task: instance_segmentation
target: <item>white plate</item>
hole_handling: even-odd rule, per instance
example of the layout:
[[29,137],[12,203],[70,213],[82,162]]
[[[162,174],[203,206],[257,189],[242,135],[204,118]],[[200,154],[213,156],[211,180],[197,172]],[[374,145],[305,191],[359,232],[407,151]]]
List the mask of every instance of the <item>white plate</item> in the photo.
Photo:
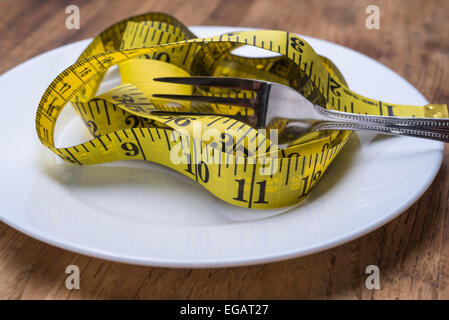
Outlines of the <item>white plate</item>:
[[[85,40],[61,47],[38,56],[14,68],[0,77],[0,151],[0,218],[9,225],[31,236],[56,246],[87,255],[134,264],[175,267],[219,267],[263,263],[300,256],[330,248],[361,236],[391,220],[417,200],[432,182],[442,162],[443,143],[412,138],[356,135],[342,151],[313,191],[306,203],[293,209],[259,211],[234,207],[214,197],[193,181],[164,167],[146,162],[117,162],[104,165],[80,167],[63,163],[39,143],[35,133],[34,116],[40,97],[50,82],[66,67],[72,64],[89,42]],[[371,59],[352,50],[321,40],[305,37],[317,52],[331,58],[342,71],[352,89],[367,96],[398,103],[426,104],[425,98],[405,80],[391,70]],[[64,118],[66,124],[57,140],[60,144],[70,145],[76,140],[73,133],[82,128],[80,120],[67,108]],[[192,27],[192,31],[199,36],[209,36],[236,30],[230,27]]]

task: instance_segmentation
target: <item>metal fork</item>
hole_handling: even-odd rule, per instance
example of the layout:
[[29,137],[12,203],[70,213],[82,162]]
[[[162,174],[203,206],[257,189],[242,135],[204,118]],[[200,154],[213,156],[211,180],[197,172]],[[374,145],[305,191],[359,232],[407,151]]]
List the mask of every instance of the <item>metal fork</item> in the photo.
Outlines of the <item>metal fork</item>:
[[[179,100],[198,101],[208,103],[234,105],[253,109],[255,114],[245,117],[244,121],[256,128],[261,128],[269,126],[270,122],[279,119],[288,119],[291,131],[295,132],[296,138],[310,131],[333,130],[345,130],[368,131],[383,134],[409,136],[449,142],[449,118],[426,118],[366,115],[330,110],[312,103],[297,91],[287,86],[271,82],[258,80],[222,77],[169,77],[155,78],[156,81],[179,84],[226,88],[233,89],[250,90],[256,93],[255,98],[233,98],[195,95],[156,94],[152,97],[173,100]],[[155,113],[168,114],[199,115],[197,113],[168,111],[158,111]],[[230,117],[234,116],[224,115]]]

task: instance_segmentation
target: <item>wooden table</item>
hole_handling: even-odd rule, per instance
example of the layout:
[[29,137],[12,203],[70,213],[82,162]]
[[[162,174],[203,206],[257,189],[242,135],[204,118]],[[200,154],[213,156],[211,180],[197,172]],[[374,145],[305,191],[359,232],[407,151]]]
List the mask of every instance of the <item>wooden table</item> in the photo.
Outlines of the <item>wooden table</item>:
[[[392,222],[368,235],[339,247],[306,257],[264,265],[237,268],[196,270],[141,267],[111,262],[67,252],[28,237],[0,222],[0,298],[5,299],[113,299],[117,298],[160,299],[241,299],[301,299],[305,298],[332,299],[449,299],[449,221],[448,198],[449,194],[448,153],[446,148],[443,165],[433,184],[418,202]],[[287,30],[328,40],[357,50],[383,63],[407,79],[433,103],[449,103],[449,25],[447,18],[449,4],[446,0],[424,1],[343,1],[234,0],[108,1],[104,0],[78,1],[5,0],[0,2],[0,74],[41,52],[75,41],[93,36],[111,24],[128,16],[151,11],[161,11],[175,16],[188,25],[229,25]],[[70,264],[79,265],[81,272],[81,289],[69,291],[65,286],[65,267]],[[70,4],[78,5],[81,12],[81,29],[68,31],[65,26],[65,7]],[[365,286],[365,267],[371,263],[380,267],[381,290],[368,290]],[[370,30],[365,27],[365,9],[370,3],[380,7],[380,30]]]

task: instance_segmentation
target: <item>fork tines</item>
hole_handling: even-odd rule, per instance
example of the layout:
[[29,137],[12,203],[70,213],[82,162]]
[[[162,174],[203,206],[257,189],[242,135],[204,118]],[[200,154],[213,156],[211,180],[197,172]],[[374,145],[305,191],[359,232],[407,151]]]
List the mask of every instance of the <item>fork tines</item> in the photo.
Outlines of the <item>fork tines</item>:
[[236,78],[222,77],[196,76],[191,77],[165,77],[155,78],[152,80],[157,81],[171,83],[191,85],[205,86],[227,88],[239,89],[244,90],[259,90],[263,82],[257,80]]
[[[179,84],[204,86],[225,88],[229,88],[245,90],[257,90],[262,84],[256,80],[234,78],[218,77],[162,77],[160,78],[153,78],[154,81]],[[211,96],[189,95],[163,94],[153,94],[153,97],[157,98],[177,100],[197,101],[202,102],[218,104],[224,104],[244,107],[253,108],[257,102],[257,98],[239,98],[223,97]]]
[[222,97],[210,96],[188,95],[164,94],[153,94],[152,97],[170,100],[181,100],[194,101],[210,103],[219,104],[224,104],[252,108],[255,102],[254,99],[238,98],[232,98]]

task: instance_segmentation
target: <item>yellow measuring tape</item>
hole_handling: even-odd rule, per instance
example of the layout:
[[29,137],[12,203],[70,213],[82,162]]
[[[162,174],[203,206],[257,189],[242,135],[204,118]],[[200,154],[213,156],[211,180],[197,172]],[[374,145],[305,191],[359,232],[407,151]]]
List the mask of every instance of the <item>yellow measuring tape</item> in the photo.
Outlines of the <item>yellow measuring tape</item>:
[[[235,116],[250,115],[252,111],[238,106],[195,104],[176,101],[155,100],[151,95],[157,93],[194,94],[234,97],[247,97],[253,93],[242,90],[192,88],[188,86],[154,82],[153,78],[164,76],[221,76],[257,79],[281,83],[294,88],[312,102],[327,108],[361,114],[427,117],[448,117],[447,105],[408,106],[386,103],[361,96],[349,89],[342,75],[330,60],[318,55],[304,40],[294,34],[281,31],[250,31],[234,32],[208,38],[197,38],[182,23],[170,16],[159,13],[150,13],[129,18],[110,27],[97,36],[74,64],[65,70],[49,85],[39,104],[36,116],[36,131],[41,142],[65,161],[80,165],[95,164],[118,160],[133,159],[152,161],[171,168],[196,181],[217,197],[234,205],[251,208],[274,208],[296,204],[302,200],[321,177],[351,135],[351,131],[334,131],[312,132],[296,140],[282,134],[287,124],[279,120],[264,131],[257,130],[238,120]],[[56,147],[54,141],[54,128],[60,112],[69,102],[85,123],[93,137],[89,142],[70,147]],[[99,95],[95,95],[108,69],[115,65],[119,66],[122,85]],[[232,50],[245,44],[281,54],[271,58],[249,58],[233,55]],[[208,113],[208,115],[165,115],[157,111],[179,111]],[[280,149],[270,132],[279,129],[279,139],[288,141],[288,145]]]

